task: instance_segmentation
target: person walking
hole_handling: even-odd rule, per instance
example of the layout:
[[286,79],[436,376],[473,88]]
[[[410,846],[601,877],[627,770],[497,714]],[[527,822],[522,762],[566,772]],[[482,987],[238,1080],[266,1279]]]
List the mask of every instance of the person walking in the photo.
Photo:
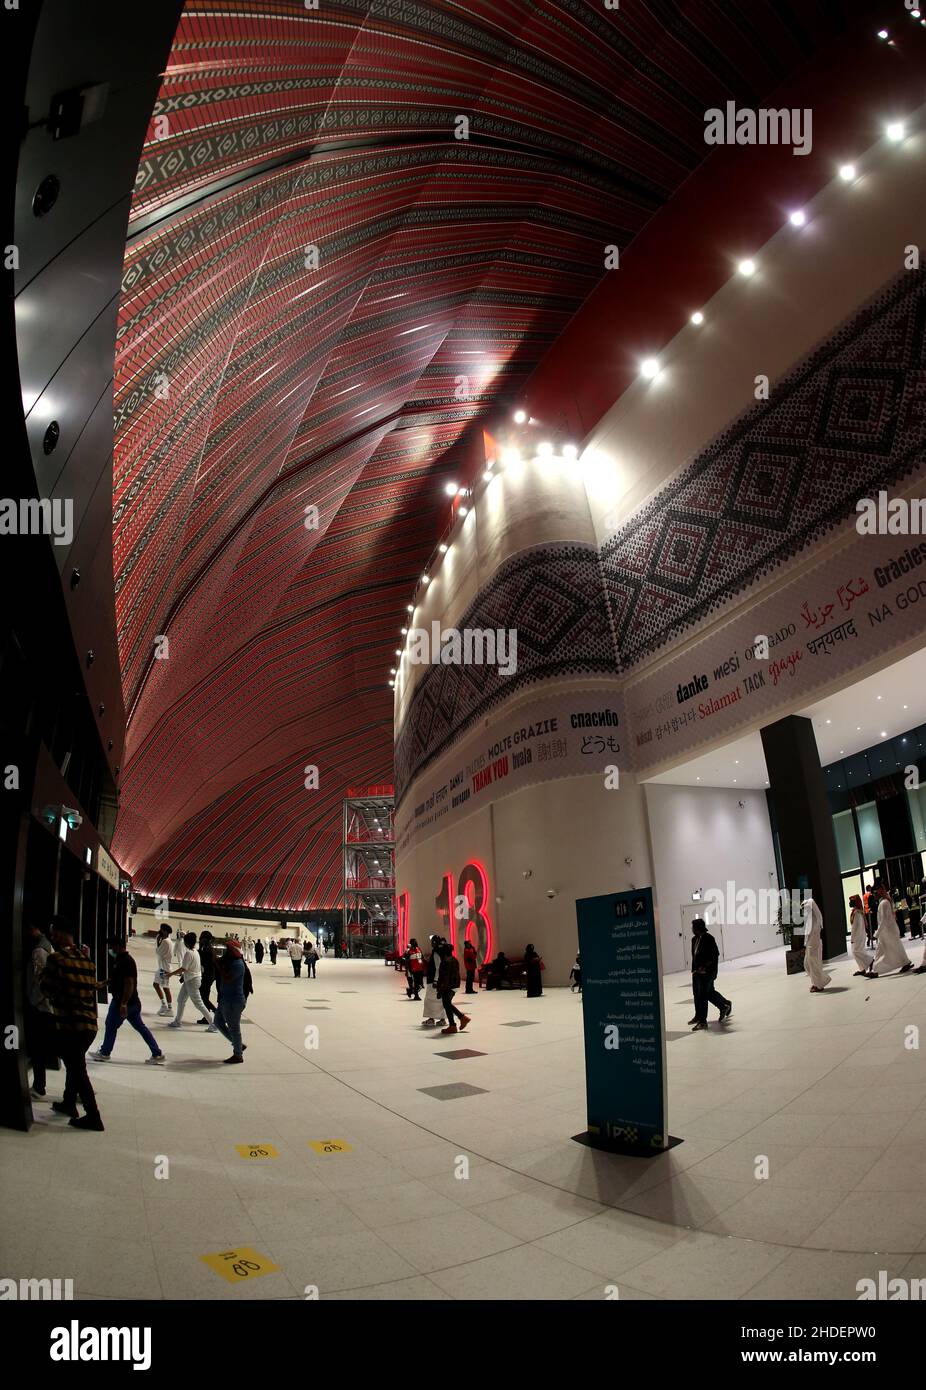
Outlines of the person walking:
[[446,1022],[441,1002],[436,987],[436,982],[440,961],[438,948],[441,943],[441,938],[433,934],[430,938],[431,951],[425,962],[425,974],[426,984],[423,1011],[422,1027],[432,1027]]
[[[57,1033],[57,1051],[65,1067],[65,1083],[62,1101],[52,1103],[52,1111],[70,1116],[71,1127],[102,1132],[104,1127],[87,1070],[86,1057],[97,1031],[96,971],[92,960],[84,955],[75,944],[73,924],[66,918],[58,914],[53,918],[51,936],[54,950],[46,959],[40,982],[40,988],[54,1010]],[[85,1114],[79,1118],[77,1108],[78,1098],[84,1107]]]
[[38,927],[32,926],[27,931],[27,947],[29,954],[26,971],[25,990],[25,1034],[26,1052],[32,1067],[33,1076],[29,1094],[35,1099],[45,1099],[47,1078],[46,1069],[48,1061],[55,1057],[55,1023],[51,1005],[39,986],[47,959],[53,952],[53,945]]
[[154,989],[160,1001],[159,1016],[167,1016],[172,1014],[172,996],[169,984],[169,979],[172,961],[171,929],[169,923],[164,923],[159,927],[155,943],[156,965],[154,980]]
[[582,976],[580,960],[580,954],[577,952],[575,963],[570,972],[570,980],[573,982],[571,986],[571,993],[577,990],[580,995],[582,992]]
[[528,943],[525,948],[523,960],[526,975],[527,997],[540,997],[542,993],[542,984],[541,973],[543,966],[541,958],[534,948],[533,943]]
[[850,915],[850,948],[856,963],[859,968],[854,972],[855,976],[865,976],[870,969],[874,956],[874,952],[868,943],[867,920],[861,897],[856,894],[849,897]]
[[313,948],[311,938],[307,937],[303,943],[302,949],[303,961],[306,968],[306,976],[308,979],[311,975],[311,957]]
[[407,954],[407,969],[406,973],[407,983],[406,996],[416,1002],[420,1002],[420,990],[424,977],[425,970],[423,954],[415,938],[411,938]]
[[875,937],[877,924],[876,918],[877,908],[874,885],[869,884],[864,887],[863,898],[863,906],[866,920],[867,946],[874,948]]
[[255,955],[255,960],[258,965],[262,964],[262,962],[264,955],[264,947],[262,939],[258,938],[255,943],[254,951]]
[[692,962],[692,984],[695,1007],[692,1032],[708,1027],[708,1004],[713,1003],[718,1009],[721,1023],[725,1022],[732,1012],[732,1003],[717,992],[714,986],[719,967],[719,952],[716,941],[708,931],[705,921],[696,917],[692,922],[691,958]]
[[305,961],[307,972],[307,977],[317,978],[316,969],[319,958],[319,953],[314,943],[310,940],[308,944],[308,949],[305,955]]
[[[142,1019],[142,1008],[137,989],[138,972],[136,962],[128,951],[126,941],[116,934],[108,937],[109,975],[106,981],[111,997],[105,1021],[103,1042],[98,1050],[89,1054],[94,1061],[106,1062],[110,1060],[118,1030],[126,1020],[145,1042],[150,1054],[145,1063],[160,1065],[165,1062],[165,1055]],[[179,1025],[171,1022],[170,1027]]]
[[876,953],[869,974],[869,978],[875,978],[895,970],[905,974],[914,968],[901,941],[889,892],[880,879],[875,882],[875,893],[878,899],[877,920]]
[[823,918],[819,908],[811,896],[802,898],[801,907],[804,918],[804,968],[811,981],[810,992],[823,992],[831,980],[832,976],[823,969],[823,940],[822,936]]
[[272,937],[271,937],[268,948],[270,957],[271,964],[275,966],[277,957],[278,947],[276,940]]
[[[471,1018],[455,1007],[452,1001],[456,990],[460,984],[460,969],[458,961],[449,942],[444,941],[438,945],[439,964],[436,987],[448,1025],[441,1030],[443,1036],[464,1031]],[[455,1024],[455,1019],[459,1019],[459,1027]]]
[[233,1051],[224,1063],[242,1064],[245,1046],[242,1042],[240,1024],[245,1002],[244,987],[245,965],[238,942],[228,941],[223,955],[217,964],[218,1003],[214,1017],[215,1025],[231,1044]]
[[200,955],[196,948],[198,942],[194,932],[188,932],[184,938],[184,953],[178,968],[170,973],[181,975],[181,981],[175,1018],[167,1025],[171,1028],[179,1028],[182,1023],[182,1016],[188,999],[199,1013],[209,1032],[218,1031],[201,996],[202,964]]
[[288,948],[288,953],[291,960],[294,976],[298,978],[301,976],[301,970],[303,955],[302,948],[297,940],[293,938]]
[[[211,989],[216,980],[217,966],[213,934],[207,929],[200,933],[199,940],[199,952],[201,968],[200,991],[201,1001],[210,1014],[214,1013],[215,1007],[210,998]],[[196,1020],[197,1024],[205,1025],[212,1020],[202,1017]]]
[[464,944],[463,958],[466,982],[465,991],[466,995],[473,995],[477,992],[474,987],[475,976],[477,967],[477,955],[475,946],[468,938]]

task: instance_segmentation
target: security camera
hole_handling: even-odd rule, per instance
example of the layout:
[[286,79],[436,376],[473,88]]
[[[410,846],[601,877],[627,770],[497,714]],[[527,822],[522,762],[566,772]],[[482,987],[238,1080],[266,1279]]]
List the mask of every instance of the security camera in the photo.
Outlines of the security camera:
[[527,879],[532,876],[532,869],[529,868],[522,871],[523,878]]
[[77,829],[82,825],[83,821],[82,816],[76,808],[62,806],[62,817],[71,829]]
[[546,895],[548,899],[553,899],[556,895],[556,890],[550,889],[546,889]]

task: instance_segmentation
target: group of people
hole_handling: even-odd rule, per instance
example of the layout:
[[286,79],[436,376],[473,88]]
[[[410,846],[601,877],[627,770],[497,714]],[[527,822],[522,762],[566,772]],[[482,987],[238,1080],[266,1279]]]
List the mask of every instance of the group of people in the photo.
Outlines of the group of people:
[[[287,947],[295,978],[300,977],[303,963],[305,964],[307,978],[317,978],[316,971],[317,963],[321,957],[320,952],[313,940],[307,937],[303,944],[294,938]],[[274,949],[273,960],[275,964],[275,943],[273,943]]]
[[[67,1116],[72,1127],[103,1132],[104,1127],[87,1067],[87,1058],[100,1063],[110,1062],[119,1029],[127,1021],[150,1050],[146,1062],[158,1066],[166,1061],[164,1051],[142,1017],[137,964],[120,934],[107,938],[107,974],[101,979],[87,947],[76,945],[74,925],[64,916],[55,916],[48,935],[35,926],[29,929],[26,981],[26,1049],[32,1068],[31,1096],[38,1101],[46,1097],[48,1060],[59,1058],[66,1070],[63,1099],[52,1102],[52,1111]],[[210,1033],[221,1033],[232,1046],[232,1054],[223,1061],[241,1065],[246,1047],[241,1038],[241,1017],[254,986],[238,940],[227,939],[219,955],[212,932],[182,934],[180,952],[172,942],[170,925],[164,922],[157,933],[154,990],[160,1004],[156,1016],[170,1018],[168,1028],[179,1029],[188,1001],[201,1016],[196,1021]],[[90,1051],[98,1031],[97,991],[105,987],[110,994],[102,1042],[96,1051]],[[170,981],[179,976],[176,1013],[174,1017],[174,988]],[[209,997],[215,985],[216,1003]]]
[[[401,958],[406,973],[406,995],[410,1000],[421,1002],[421,987],[425,988],[422,1028],[441,1026],[442,1035],[451,1035],[465,1030],[471,1019],[453,1004],[453,999],[461,981],[460,965],[449,942],[435,934],[429,938],[430,950],[424,954],[415,938],[411,938],[409,945]],[[464,947],[465,994],[475,994],[474,984],[477,962],[475,947],[467,940]]]

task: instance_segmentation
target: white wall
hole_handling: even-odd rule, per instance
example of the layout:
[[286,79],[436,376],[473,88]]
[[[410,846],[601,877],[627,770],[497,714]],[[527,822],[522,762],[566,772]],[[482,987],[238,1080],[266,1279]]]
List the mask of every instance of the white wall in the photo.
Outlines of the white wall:
[[[664,970],[684,970],[681,906],[691,904],[692,890],[723,889],[731,879],[737,891],[745,888],[757,892],[778,888],[773,843],[764,791],[691,787],[646,783],[645,795],[655,869],[655,886],[660,918]],[[783,944],[773,922],[766,926],[726,924],[722,932],[723,956],[728,959]],[[721,932],[713,931],[720,946]]]
[[278,942],[283,935],[298,936],[303,940],[308,933],[297,930],[298,924],[294,921],[288,921],[285,933],[279,922],[275,923],[243,917],[211,917],[205,912],[198,914],[170,911],[166,918],[156,918],[152,908],[139,908],[132,918],[132,925],[137,935],[142,936],[150,931],[155,933],[165,920],[169,922],[174,933],[179,925],[184,932],[193,931],[198,935],[204,928],[212,931],[213,935],[221,939],[228,933],[246,934],[254,940],[262,939],[266,945],[273,936]]

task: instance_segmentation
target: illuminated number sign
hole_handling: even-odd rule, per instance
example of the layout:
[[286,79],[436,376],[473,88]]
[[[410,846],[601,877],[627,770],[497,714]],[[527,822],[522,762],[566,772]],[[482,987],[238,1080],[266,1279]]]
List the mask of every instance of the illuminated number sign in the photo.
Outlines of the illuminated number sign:
[[[455,894],[453,874],[447,873],[442,877],[440,891],[434,902],[442,921],[443,933],[456,953],[463,940],[470,941],[476,947],[477,963],[481,965],[491,959],[493,954],[493,935],[489,912],[489,880],[484,866],[478,861],[470,861],[463,868],[457,881]],[[458,944],[457,926],[462,926],[461,939]]]

